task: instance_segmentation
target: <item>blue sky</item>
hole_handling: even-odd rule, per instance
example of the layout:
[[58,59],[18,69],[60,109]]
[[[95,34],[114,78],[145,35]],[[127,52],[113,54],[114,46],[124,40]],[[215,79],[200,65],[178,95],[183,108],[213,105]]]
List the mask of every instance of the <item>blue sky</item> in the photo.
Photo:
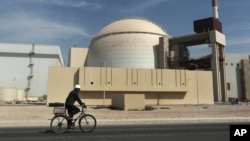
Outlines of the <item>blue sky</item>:
[[[138,17],[145,18],[154,22],[161,26],[170,36],[180,36],[194,33],[193,28],[193,21],[199,19],[210,17],[212,16],[211,0],[0,0],[0,42],[9,43],[21,43],[30,44],[34,43],[39,44],[60,45],[64,59],[67,63],[67,57],[70,47],[76,45],[80,47],[88,47],[91,39],[94,36],[105,26],[115,20],[128,17]],[[219,0],[219,15],[220,19],[223,24],[223,33],[226,35],[227,39],[226,53],[241,53],[250,54],[250,0]],[[194,57],[201,56],[210,53],[211,49],[206,46],[199,46],[191,48],[191,55]]]

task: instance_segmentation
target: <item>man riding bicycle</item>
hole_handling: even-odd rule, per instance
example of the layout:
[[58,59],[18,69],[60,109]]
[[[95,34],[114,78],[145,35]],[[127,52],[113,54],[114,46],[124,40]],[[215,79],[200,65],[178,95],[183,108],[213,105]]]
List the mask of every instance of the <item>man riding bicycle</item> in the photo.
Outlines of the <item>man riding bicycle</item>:
[[74,90],[71,91],[66,99],[65,103],[65,107],[68,111],[69,117],[70,115],[69,122],[69,126],[72,122],[73,118],[73,116],[79,112],[80,112],[80,109],[76,106],[74,104],[76,100],[81,106],[86,107],[85,104],[86,103],[83,103],[79,97],[78,93],[80,92],[80,85],[76,84],[78,85],[75,85]]

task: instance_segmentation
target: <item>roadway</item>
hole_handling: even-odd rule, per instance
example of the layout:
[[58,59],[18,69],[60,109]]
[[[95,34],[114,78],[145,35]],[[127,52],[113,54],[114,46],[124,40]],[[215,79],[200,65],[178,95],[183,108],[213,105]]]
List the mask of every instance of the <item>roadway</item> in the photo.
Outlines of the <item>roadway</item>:
[[175,124],[153,125],[111,125],[107,126],[103,125],[99,126],[91,133],[82,133],[78,127],[66,133],[62,134],[55,134],[50,131],[49,127],[28,127],[24,128],[20,127],[16,128],[0,128],[0,140],[3,141],[38,141],[61,141],[76,140],[80,140],[103,141],[119,141],[117,140],[126,141],[201,141],[229,141],[229,124],[222,123],[220,124]]

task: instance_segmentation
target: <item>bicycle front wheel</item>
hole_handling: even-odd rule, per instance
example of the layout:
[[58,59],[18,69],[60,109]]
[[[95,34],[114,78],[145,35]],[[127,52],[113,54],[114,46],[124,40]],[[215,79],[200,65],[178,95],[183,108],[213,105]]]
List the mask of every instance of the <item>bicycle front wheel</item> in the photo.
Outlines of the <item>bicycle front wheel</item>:
[[87,114],[83,116],[79,119],[79,126],[82,131],[86,133],[90,133],[91,132],[95,129],[96,125],[96,120],[94,116]]
[[65,133],[67,131],[68,127],[68,122],[65,116],[63,115],[59,115],[55,116],[52,118],[50,126],[52,131],[55,133]]

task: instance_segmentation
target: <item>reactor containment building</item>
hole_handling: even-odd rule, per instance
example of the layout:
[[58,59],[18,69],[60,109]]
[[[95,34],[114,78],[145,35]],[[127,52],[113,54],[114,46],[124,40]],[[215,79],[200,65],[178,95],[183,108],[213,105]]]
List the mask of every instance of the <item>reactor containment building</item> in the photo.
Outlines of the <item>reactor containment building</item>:
[[209,70],[188,70],[183,63],[189,59],[188,45],[204,44],[211,41],[217,43],[219,39],[219,45],[225,45],[225,36],[221,33],[213,29],[206,32],[180,37],[170,38],[166,31],[156,24],[148,20],[139,18],[125,18],[113,22],[104,27],[91,41],[89,48],[84,48],[72,47],[69,53],[69,67],[52,67],[49,69],[48,90],[48,99],[47,103],[58,102],[63,102],[75,83],[82,85],[80,97],[89,105],[120,105],[125,109],[130,105],[141,103],[144,105],[183,104],[213,104],[214,102],[223,100],[224,94],[214,95],[214,90],[213,71]]

